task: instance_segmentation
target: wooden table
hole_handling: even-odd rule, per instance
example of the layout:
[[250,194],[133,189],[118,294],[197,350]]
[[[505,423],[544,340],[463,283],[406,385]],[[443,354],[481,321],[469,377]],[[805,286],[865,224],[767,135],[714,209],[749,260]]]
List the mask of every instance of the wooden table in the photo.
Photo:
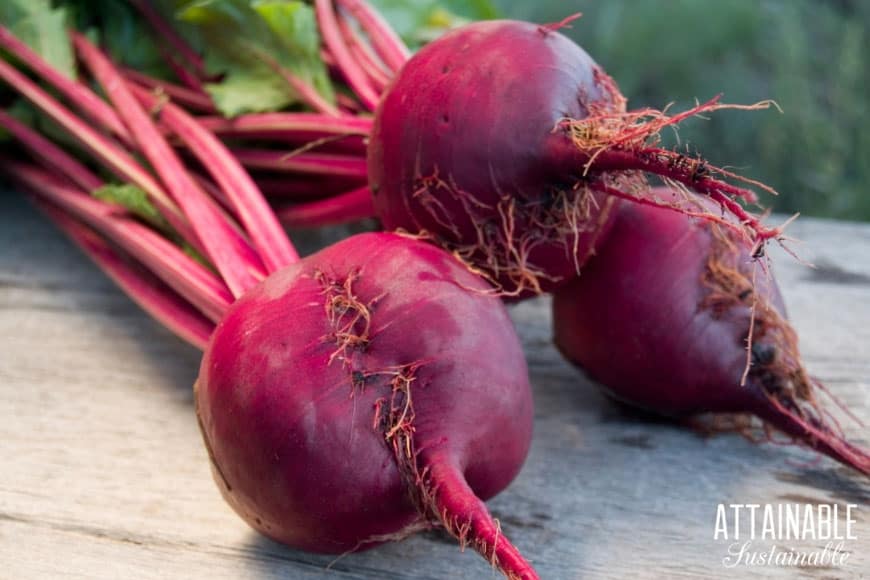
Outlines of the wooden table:
[[[188,578],[231,579],[493,578],[497,576],[473,553],[460,553],[451,540],[435,532],[340,559],[297,552],[259,537],[229,510],[213,484],[193,413],[191,389],[200,356],[145,316],[18,195],[0,192],[0,578]],[[827,460],[793,447],[756,446],[733,434],[704,439],[678,426],[641,419],[615,407],[552,348],[547,299],[539,299],[512,309],[528,354],[536,400],[536,431],[532,452],[518,480],[489,504],[514,542],[532,559],[543,578],[870,578],[870,488],[867,481]],[[820,267],[813,271],[778,255],[779,277],[809,365],[864,422],[870,421],[870,226],[802,219],[790,231],[805,242],[800,252]],[[850,558],[845,568],[723,567],[729,543],[712,539],[718,503],[858,503],[856,541],[846,542]],[[847,432],[854,441],[870,442],[867,430],[848,422]],[[821,547],[825,543],[809,541],[795,547]]]

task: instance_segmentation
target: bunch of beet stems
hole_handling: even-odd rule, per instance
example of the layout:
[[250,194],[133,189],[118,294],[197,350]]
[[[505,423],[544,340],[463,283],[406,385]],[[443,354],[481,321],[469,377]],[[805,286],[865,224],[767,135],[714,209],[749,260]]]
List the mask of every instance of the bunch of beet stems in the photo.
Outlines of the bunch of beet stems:
[[230,149],[237,161],[248,170],[263,193],[270,198],[281,221],[290,226],[316,226],[353,221],[373,215],[371,195],[367,185],[366,140],[374,124],[371,115],[388,83],[409,58],[411,52],[382,16],[364,0],[315,0],[316,15],[322,42],[321,56],[329,68],[333,81],[348,88],[350,93],[339,91],[336,106],[326,102],[310,84],[274,62],[268,62],[286,81],[308,112],[278,112],[245,114],[231,119],[219,115],[204,88],[207,77],[202,59],[167,20],[145,0],[129,0],[173,51],[165,51],[166,60],[175,72],[179,83],[153,78],[136,71],[124,70],[125,78],[144,88],[160,90],[175,104],[196,115],[201,125],[230,144]]
[[[235,300],[273,273],[301,259],[254,181],[216,136],[180,107],[167,102],[132,81],[83,35],[71,32],[76,52],[107,95],[111,106],[82,84],[60,75],[6,30],[0,29],[3,47],[13,47],[23,64],[79,109],[83,117],[96,122],[98,130],[9,63],[0,58],[0,79],[71,136],[99,165],[124,183],[143,189],[171,231],[149,225],[125,207],[95,198],[92,193],[107,184],[89,166],[38,132],[0,108],[0,124],[30,155],[31,161],[0,153],[0,172],[22,188],[42,211],[145,311],[192,346],[205,351],[212,334]],[[507,540],[501,537],[497,521],[476,513],[483,530],[473,543],[478,551],[511,578],[537,578],[530,566]],[[193,173],[171,146],[167,133],[184,144],[205,170],[205,176]],[[202,257],[194,258],[181,245],[192,247]],[[138,161],[136,155],[142,155],[156,175]],[[453,508],[441,506],[445,519]]]
[[[330,198],[313,205],[303,205],[302,225],[339,212],[341,222],[370,215],[364,139],[372,127],[372,117],[354,112],[373,109],[390,75],[407,60],[408,49],[377,13],[364,2],[344,0],[340,2],[374,38],[379,57],[372,55],[344,11],[337,12],[330,2],[316,2],[325,42],[323,56],[329,62],[344,64],[337,74],[353,88],[359,100],[339,109],[323,105],[313,89],[287,71],[281,71],[306,104],[317,112],[267,113],[228,119],[219,116],[202,85],[206,78],[202,59],[146,1],[130,0],[175,50],[167,59],[183,84],[176,84],[129,69],[109,65],[142,107],[160,114],[162,123],[155,138],[138,142],[116,110],[84,85],[61,74],[6,28],[0,25],[0,45],[73,106],[78,116],[9,63],[0,59],[0,78],[76,140],[81,147],[121,181],[140,187],[181,241],[207,259],[218,275],[165,237],[115,205],[95,199],[88,194],[106,184],[89,167],[7,113],[0,111],[0,123],[30,151],[43,168],[6,158],[1,162],[5,172],[38,196],[39,204],[145,309],[187,341],[200,347],[233,298],[296,255],[268,206],[261,202],[260,192],[295,200]],[[272,140],[284,145],[284,151],[222,146],[217,138]],[[93,68],[98,51],[81,34],[71,32],[78,55]],[[161,184],[133,156],[138,146],[162,162],[152,164],[165,183]],[[178,149],[206,171],[195,171],[178,160]],[[358,64],[364,46],[371,66],[364,68]],[[245,169],[273,172],[252,178]],[[287,143],[298,145],[302,151],[286,153]],[[120,258],[127,255],[150,272]],[[384,69],[374,80],[375,61],[379,66]],[[355,206],[349,199],[366,200]],[[76,189],[87,195],[72,195]]]
[[[165,56],[183,85],[152,77],[131,69],[122,69],[125,80],[159,95],[196,116],[200,125],[231,144],[232,156],[249,171],[259,189],[272,199],[278,213],[288,225],[316,225],[357,220],[372,214],[371,197],[367,184],[366,139],[373,125],[371,113],[387,80],[407,59],[409,51],[383,19],[366,3],[353,0],[342,0],[340,12],[329,2],[317,2],[317,13],[324,39],[323,58],[331,64],[336,81],[345,81],[358,97],[351,102],[345,97],[341,109],[324,103],[313,88],[287,70],[280,70],[288,85],[313,112],[285,112],[250,114],[230,119],[220,116],[203,87],[207,78],[201,58],[147,1],[130,0],[175,51]],[[63,95],[88,120],[109,133],[122,145],[130,146],[132,142],[127,130],[111,108],[79,83],[71,82],[44,61],[9,31],[0,26],[0,46],[28,66]],[[349,20],[350,12],[374,40],[375,56]],[[184,141],[172,143],[183,148],[187,156],[194,152]],[[368,67],[359,64],[362,53],[368,57]]]

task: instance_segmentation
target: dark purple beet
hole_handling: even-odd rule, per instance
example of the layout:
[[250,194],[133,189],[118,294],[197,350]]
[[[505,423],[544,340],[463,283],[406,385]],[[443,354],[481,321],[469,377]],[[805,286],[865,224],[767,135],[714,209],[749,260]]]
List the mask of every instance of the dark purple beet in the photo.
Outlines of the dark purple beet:
[[574,273],[587,258],[609,215],[610,200],[587,191],[579,178],[580,166],[573,175],[552,163],[551,143],[567,139],[561,132],[554,136],[554,130],[563,118],[586,118],[589,102],[616,112],[624,109],[624,101],[606,76],[585,52],[565,36],[528,23],[493,21],[472,24],[450,33],[420,50],[406,65],[380,104],[369,150],[369,172],[377,213],[386,228],[430,232],[448,249],[454,250],[485,271],[509,293],[547,290]]
[[[797,336],[785,318],[783,302],[775,282],[751,257],[751,245],[728,229],[706,221],[691,220],[678,213],[630,203],[620,203],[614,228],[580,276],[557,292],[553,307],[556,344],[567,358],[582,368],[613,397],[644,409],[671,416],[683,417],[706,412],[753,414],[801,442],[864,473],[870,473],[870,455],[845,441],[816,400],[818,383],[806,373],[798,351]],[[746,344],[752,327],[751,365],[742,386],[748,363]]]

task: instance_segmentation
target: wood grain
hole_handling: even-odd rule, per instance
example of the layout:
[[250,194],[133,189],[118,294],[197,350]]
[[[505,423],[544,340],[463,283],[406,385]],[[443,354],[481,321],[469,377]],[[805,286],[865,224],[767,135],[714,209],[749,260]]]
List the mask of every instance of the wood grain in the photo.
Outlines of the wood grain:
[[[199,356],[144,315],[15,193],[0,193],[0,578],[271,578],[421,579],[497,577],[477,555],[459,552],[449,539],[435,532],[339,559],[296,552],[264,539],[246,527],[222,501],[212,480],[193,414],[191,390]],[[548,300],[540,299],[512,309],[530,362],[537,406],[534,445],[524,471],[508,490],[489,503],[507,532],[546,578],[864,578],[870,571],[870,488],[865,481],[829,461],[792,447],[756,446],[733,434],[705,440],[678,426],[636,417],[605,400],[586,379],[562,361],[551,344]],[[799,248],[804,257],[820,266],[814,271],[778,255],[778,275],[809,366],[867,424],[870,418],[870,226],[805,219],[790,231],[805,242]],[[843,568],[724,568],[725,544],[712,540],[717,503],[858,503],[857,540],[847,543],[851,558]],[[846,428],[852,440],[868,443],[868,431],[850,422]],[[825,545],[810,541],[794,547]]]

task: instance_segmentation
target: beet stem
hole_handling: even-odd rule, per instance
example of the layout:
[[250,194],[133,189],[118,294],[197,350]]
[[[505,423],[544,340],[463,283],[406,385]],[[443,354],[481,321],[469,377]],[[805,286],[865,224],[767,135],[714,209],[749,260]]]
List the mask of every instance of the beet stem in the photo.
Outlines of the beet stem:
[[90,69],[114,105],[144,154],[183,211],[204,247],[207,255],[226,281],[233,295],[238,297],[259,283],[259,278],[250,271],[257,266],[246,243],[222,219],[212,200],[191,177],[178,157],[129,89],[120,73],[106,57],[81,34],[72,33],[73,42],[82,59]]
[[338,154],[302,153],[296,154],[279,151],[260,149],[233,148],[232,152],[238,161],[246,168],[312,175],[355,178],[366,180],[368,175],[365,157]]
[[6,62],[0,58],[0,77],[41,111],[64,129],[71,136],[78,141],[109,169],[124,180],[132,183],[144,190],[163,216],[186,241],[198,249],[202,249],[198,238],[179,209],[153,177],[143,168],[121,147],[89,126],[37,85]]
[[373,47],[385,64],[394,72],[398,72],[411,56],[410,51],[394,30],[372,6],[364,0],[337,0],[337,4],[342,8],[349,11],[367,34]]
[[339,10],[337,14],[339,27],[353,57],[361,68],[366,74],[374,89],[381,94],[390,82],[390,74],[384,70],[383,65],[378,61],[378,57],[372,54],[371,50],[351,24],[343,11]]
[[190,90],[197,94],[210,98],[200,78],[193,72],[178,62],[175,56],[168,51],[166,47],[162,45],[160,47],[169,66],[173,71],[179,81]]
[[310,107],[321,114],[333,117],[339,117],[342,115],[338,108],[322,97],[316,88],[284,67],[270,55],[252,47],[256,55],[288,84],[296,93],[301,100]]
[[[198,124],[194,118],[172,103],[164,103],[159,109],[159,117],[188,147],[212,176],[228,199],[266,267],[267,272],[273,272],[298,261],[299,256],[262,194],[250,176],[219,139]],[[151,109],[160,105],[158,99],[145,90],[131,86],[131,90],[144,105]]]
[[61,210],[38,198],[31,199],[47,217],[62,231],[106,274],[136,303],[151,316],[179,337],[200,350],[204,350],[215,325],[176,293],[152,274],[142,268],[132,265],[96,233],[86,226],[70,217]]
[[381,97],[371,84],[364,70],[357,64],[345,42],[338,24],[332,0],[315,0],[315,10],[324,43],[332,54],[337,65],[348,83],[365,106],[370,110],[375,110]]
[[279,219],[286,227],[321,227],[329,225],[338,225],[361,220],[375,215],[371,193],[368,187],[363,187],[327,199],[292,205],[275,210]]
[[368,136],[373,128],[373,119],[366,117],[333,117],[316,113],[292,113],[279,112],[275,113],[255,113],[243,115],[230,119],[212,116],[198,117],[197,121],[209,130],[219,135],[242,137],[251,134],[258,137],[268,133],[279,135],[283,133],[319,133],[323,136],[349,136],[353,135]]
[[15,56],[33,71],[56,89],[70,101],[84,114],[99,125],[108,129],[126,144],[132,143],[129,132],[111,107],[85,86],[80,83],[68,78],[59,72],[5,27],[0,24],[0,46]]
[[[152,5],[149,0],[129,0],[149,23],[159,37],[157,44],[162,47],[161,40],[171,44],[176,54],[180,55],[193,70],[196,76],[201,79],[206,77],[205,66],[202,58],[175,29]],[[164,52],[167,56],[171,54],[168,50]]]
[[303,202],[315,200],[326,199],[334,195],[349,191],[363,186],[364,182],[360,180],[334,179],[313,176],[306,178],[301,176],[293,179],[288,179],[284,177],[266,177],[261,175],[254,178],[262,192],[274,201],[290,201]]
[[98,200],[83,192],[75,189],[43,170],[31,165],[0,158],[0,169],[29,190],[74,215],[111,239],[199,309],[205,316],[216,322],[221,319],[234,299],[224,283],[210,271],[187,255],[179,248],[150,228],[127,216],[125,211],[112,204]]
[[0,109],[0,125],[4,128],[30,151],[34,159],[49,171],[55,171],[67,177],[87,192],[91,192],[103,186],[104,182],[98,176],[72,156],[49,140]]
[[158,90],[166,94],[173,101],[183,106],[188,110],[211,114],[217,114],[218,112],[210,97],[206,94],[198,92],[182,86],[176,85],[129,68],[125,68],[121,70],[125,78],[147,89]]
[[307,145],[320,142],[319,148],[329,147],[363,157],[366,153],[366,141],[371,132],[373,124],[372,118],[346,115],[336,117],[315,113],[265,113],[244,115],[231,119],[214,116],[197,117],[197,121],[205,128],[222,138],[272,140],[299,145]]

